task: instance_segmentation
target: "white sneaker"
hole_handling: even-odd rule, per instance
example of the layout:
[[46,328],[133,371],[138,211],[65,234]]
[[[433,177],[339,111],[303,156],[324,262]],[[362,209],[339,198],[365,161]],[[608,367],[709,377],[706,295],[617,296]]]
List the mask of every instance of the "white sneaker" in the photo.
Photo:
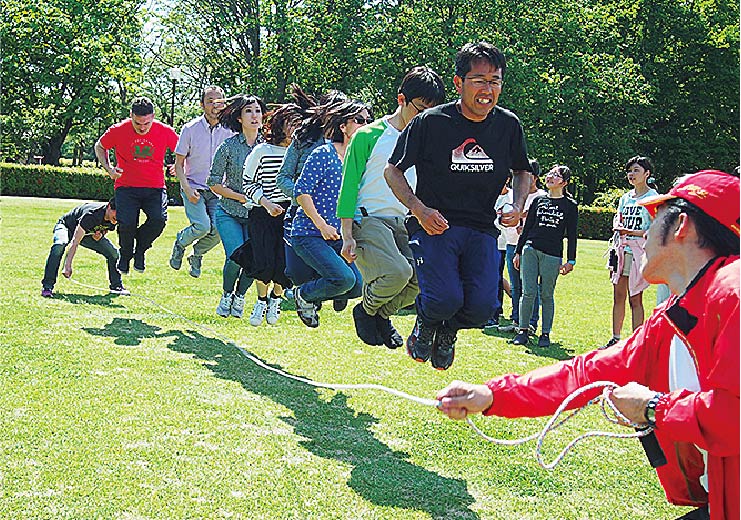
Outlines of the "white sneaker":
[[224,294],[221,298],[220,302],[216,310],[217,315],[224,317],[228,317],[231,315],[231,311],[233,296],[232,294]]
[[245,300],[244,296],[239,296],[238,294],[234,294],[234,295],[231,307],[231,317],[242,318],[245,304]]
[[252,326],[260,326],[266,314],[266,310],[269,304],[266,301],[258,299],[255,304],[252,311],[249,321]]
[[282,298],[278,297],[276,298],[269,298],[267,306],[266,316],[266,320],[269,325],[275,325],[279,318],[281,309],[280,307]]

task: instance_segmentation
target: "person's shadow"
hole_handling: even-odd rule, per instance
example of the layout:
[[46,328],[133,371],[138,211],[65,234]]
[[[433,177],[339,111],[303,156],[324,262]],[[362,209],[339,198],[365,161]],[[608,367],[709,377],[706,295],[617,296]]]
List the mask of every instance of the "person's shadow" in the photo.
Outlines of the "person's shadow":
[[123,308],[122,305],[113,303],[113,300],[119,296],[111,294],[99,295],[87,295],[71,293],[55,293],[54,296],[55,299],[63,300],[73,304],[88,304],[97,305],[115,308]]
[[320,398],[317,388],[302,382],[290,379],[260,367],[241,353],[236,346],[203,335],[197,332],[176,330],[161,332],[159,327],[148,325],[140,320],[115,318],[103,328],[84,328],[91,334],[116,338],[115,343],[121,345],[136,345],[144,338],[175,337],[168,347],[175,351],[196,356],[219,378],[239,382],[247,391],[264,396],[292,410],[294,415],[281,418],[294,429],[296,435],[306,438],[299,443],[317,456],[341,461],[352,468],[348,485],[365,499],[380,506],[425,511],[433,518],[441,520],[451,518],[476,519],[480,516],[469,508],[475,499],[468,493],[465,480],[445,477],[409,462],[407,453],[389,448],[375,437],[371,429],[377,420],[367,413],[357,413],[347,405],[347,396],[338,392],[328,401]]

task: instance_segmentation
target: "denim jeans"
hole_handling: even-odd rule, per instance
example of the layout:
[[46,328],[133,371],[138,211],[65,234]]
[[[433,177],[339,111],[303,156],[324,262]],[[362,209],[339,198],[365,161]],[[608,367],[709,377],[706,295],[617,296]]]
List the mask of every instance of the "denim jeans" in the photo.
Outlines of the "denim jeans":
[[[519,312],[522,290],[521,271],[514,268],[513,259],[515,255],[516,245],[507,244],[506,255],[506,262],[511,288],[512,312],[512,322],[519,325]],[[536,293],[531,318],[529,324],[536,328],[539,320],[539,313],[540,301],[539,294]]]
[[301,295],[306,301],[314,303],[335,299],[350,299],[359,297],[362,292],[362,278],[355,264],[348,264],[341,256],[342,240],[326,241],[320,236],[294,236],[291,240],[294,251],[305,263],[319,274],[319,278],[308,281],[300,286]]
[[[156,188],[120,187],[115,190],[115,199],[117,211],[118,231],[121,258],[125,260],[131,259],[135,254],[143,256],[145,251],[151,247],[154,240],[160,236],[165,227],[167,216],[167,195],[165,189]],[[146,216],[146,221],[138,227],[140,209]]]
[[239,265],[230,259],[231,254],[239,247],[248,240],[248,227],[246,218],[232,216],[225,212],[219,204],[214,215],[214,223],[222,241],[226,257],[223,272],[223,293],[229,294],[234,292],[242,297],[252,284],[253,278],[249,277]]
[[[59,268],[64,252],[70,241],[70,231],[63,223],[59,222],[54,226],[53,237],[53,244],[46,262],[44,276],[42,283],[43,289],[53,289],[57,279]],[[101,255],[106,259],[108,271],[109,285],[111,289],[122,286],[121,276],[116,267],[119,256],[118,249],[105,236],[97,241],[93,239],[91,235],[85,235],[79,244],[84,247],[92,250]]]
[[520,261],[520,269],[522,277],[523,291],[520,307],[520,315],[519,328],[527,328],[527,321],[523,317],[532,314],[532,307],[539,289],[543,312],[542,327],[541,333],[551,333],[554,316],[554,291],[558,276],[562,258],[546,254],[526,244],[523,250]]
[[218,203],[218,198],[209,190],[199,190],[200,198],[195,204],[190,201],[181,188],[181,194],[186,215],[191,225],[180,231],[177,235],[177,243],[184,248],[193,243],[193,252],[195,256],[202,256],[220,243],[220,237],[213,220]]

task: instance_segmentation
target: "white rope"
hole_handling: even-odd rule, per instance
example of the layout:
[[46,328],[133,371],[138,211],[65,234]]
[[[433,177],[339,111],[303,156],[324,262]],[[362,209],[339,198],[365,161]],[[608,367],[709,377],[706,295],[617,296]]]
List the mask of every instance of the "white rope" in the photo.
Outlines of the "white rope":
[[[619,385],[608,381],[599,381],[581,387],[565,398],[554,414],[539,432],[527,437],[511,440],[494,438],[487,435],[467,417],[466,422],[477,434],[487,441],[500,445],[513,446],[536,440],[535,456],[539,466],[552,471],[578,442],[590,437],[629,438],[639,438],[651,433],[653,428],[642,429],[634,433],[625,434],[603,431],[590,431],[580,435],[571,441],[551,463],[546,463],[542,456],[542,447],[546,436],[572,418],[590,404],[600,403],[604,417],[612,423],[640,427],[644,426],[629,421],[617,408],[610,398],[611,391]],[[286,378],[300,382],[314,387],[335,390],[353,390],[357,389],[381,391],[426,406],[438,408],[441,401],[413,396],[402,391],[376,384],[339,384],[320,382],[294,375],[268,365],[234,341],[208,326],[196,322],[183,315],[169,309],[149,297],[132,293],[131,296],[141,299],[151,304],[197,328],[207,332],[226,343],[234,346],[244,356],[260,367]],[[591,400],[583,406],[572,411],[562,419],[558,419],[572,401],[584,393],[596,388],[604,388],[601,396]],[[80,286],[101,292],[108,292],[102,288],[82,283],[70,278],[69,281]],[[608,414],[606,407],[610,409],[614,417]]]

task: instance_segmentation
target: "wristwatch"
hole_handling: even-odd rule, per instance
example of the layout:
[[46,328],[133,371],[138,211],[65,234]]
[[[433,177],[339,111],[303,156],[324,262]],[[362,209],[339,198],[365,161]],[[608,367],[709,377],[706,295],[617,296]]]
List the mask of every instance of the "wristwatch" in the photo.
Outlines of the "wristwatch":
[[655,427],[656,423],[656,407],[658,404],[660,399],[664,394],[658,391],[648,402],[645,409],[644,414],[646,421],[650,427]]

